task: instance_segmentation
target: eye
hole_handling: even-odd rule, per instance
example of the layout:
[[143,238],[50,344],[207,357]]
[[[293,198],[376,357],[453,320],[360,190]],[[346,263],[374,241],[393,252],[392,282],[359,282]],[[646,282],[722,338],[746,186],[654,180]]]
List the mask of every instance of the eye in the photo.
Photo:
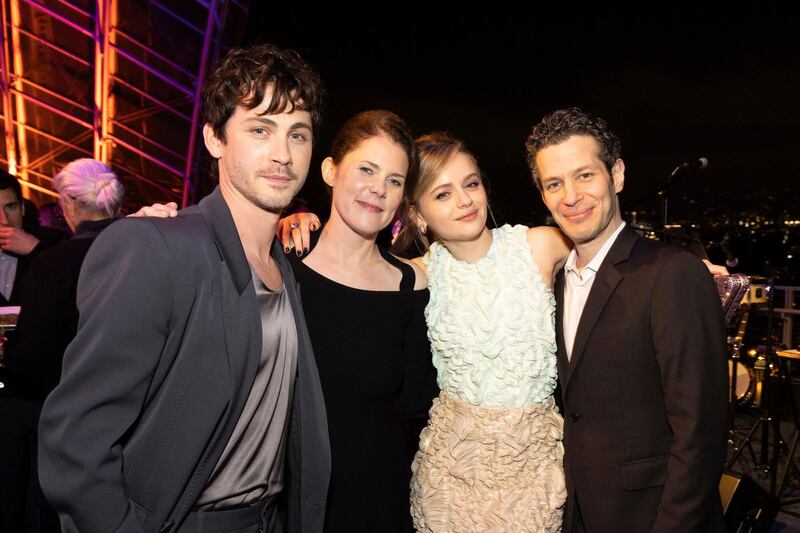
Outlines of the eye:
[[387,179],[387,183],[391,184],[391,185],[399,187],[403,187],[404,185],[404,181],[398,178],[392,177],[388,178]]
[[465,187],[469,189],[476,189],[480,187],[481,186],[481,182],[478,180],[474,180],[476,181],[469,182]]
[[358,168],[360,169],[360,171],[368,175],[372,176],[374,173],[373,169],[370,167],[366,166],[362,166]]
[[561,182],[559,181],[552,181],[545,183],[544,188],[546,191],[550,191],[550,192],[558,190],[561,186]]
[[260,127],[255,127],[250,130],[254,135],[259,136],[263,136],[267,134],[267,132],[266,128]]
[[591,178],[593,175],[593,173],[589,172],[585,172],[580,174],[579,173],[578,179],[585,181],[591,179]]
[[442,192],[438,193],[435,197],[436,200],[443,200],[449,197],[451,192],[445,191]]
[[290,138],[295,141],[300,142],[304,142],[307,140],[306,135],[300,132],[293,132],[290,134]]

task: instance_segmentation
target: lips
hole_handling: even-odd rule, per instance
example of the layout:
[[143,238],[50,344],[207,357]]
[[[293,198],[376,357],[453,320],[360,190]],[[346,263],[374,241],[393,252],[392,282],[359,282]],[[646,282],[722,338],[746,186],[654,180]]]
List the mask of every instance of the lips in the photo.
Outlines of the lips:
[[457,220],[464,222],[468,222],[472,221],[476,219],[478,214],[478,210],[475,210],[463,216],[458,218]]
[[287,183],[295,178],[290,176],[282,174],[269,174],[267,175],[259,175],[259,177],[270,181],[278,182],[283,183]]
[[586,219],[591,213],[593,208],[586,208],[578,211],[571,212],[565,213],[562,212],[562,216],[568,220],[574,222],[580,221]]
[[369,211],[378,213],[383,211],[384,210],[380,207],[374,204],[364,201],[357,200],[356,202],[362,207],[367,210]]

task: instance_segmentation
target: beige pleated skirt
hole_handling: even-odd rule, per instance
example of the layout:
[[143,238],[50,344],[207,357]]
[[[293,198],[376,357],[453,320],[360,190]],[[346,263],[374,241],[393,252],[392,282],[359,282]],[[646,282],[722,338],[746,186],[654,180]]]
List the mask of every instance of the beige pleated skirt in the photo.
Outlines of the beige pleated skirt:
[[420,447],[412,464],[411,499],[411,512],[416,530],[422,532],[560,532],[566,493],[563,469],[563,419],[558,413],[552,398],[546,403],[523,408],[498,408],[473,405],[442,392],[431,407],[429,424],[420,435]]

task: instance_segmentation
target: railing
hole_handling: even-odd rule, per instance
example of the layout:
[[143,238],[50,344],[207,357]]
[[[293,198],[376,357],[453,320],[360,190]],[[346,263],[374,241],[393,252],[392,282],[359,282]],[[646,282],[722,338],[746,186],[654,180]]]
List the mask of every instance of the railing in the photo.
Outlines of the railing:
[[800,297],[800,286],[776,286],[774,298],[774,314],[782,319],[783,324],[781,342],[785,347],[794,348],[800,345],[800,327],[796,333],[794,326],[795,321],[800,314],[800,308],[798,308],[798,297]]

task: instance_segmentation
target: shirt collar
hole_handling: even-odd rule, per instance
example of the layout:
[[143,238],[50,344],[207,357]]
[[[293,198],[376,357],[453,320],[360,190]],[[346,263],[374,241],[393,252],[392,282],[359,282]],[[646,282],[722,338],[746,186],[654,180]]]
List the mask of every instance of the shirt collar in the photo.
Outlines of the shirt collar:
[[[627,225],[623,220],[622,222],[610,237],[606,240],[601,248],[589,263],[582,270],[588,269],[595,273],[598,271],[610,249],[613,245],[622,229]],[[570,253],[564,266],[565,273],[573,272],[579,274],[577,267],[576,269],[577,253],[574,247]]]

